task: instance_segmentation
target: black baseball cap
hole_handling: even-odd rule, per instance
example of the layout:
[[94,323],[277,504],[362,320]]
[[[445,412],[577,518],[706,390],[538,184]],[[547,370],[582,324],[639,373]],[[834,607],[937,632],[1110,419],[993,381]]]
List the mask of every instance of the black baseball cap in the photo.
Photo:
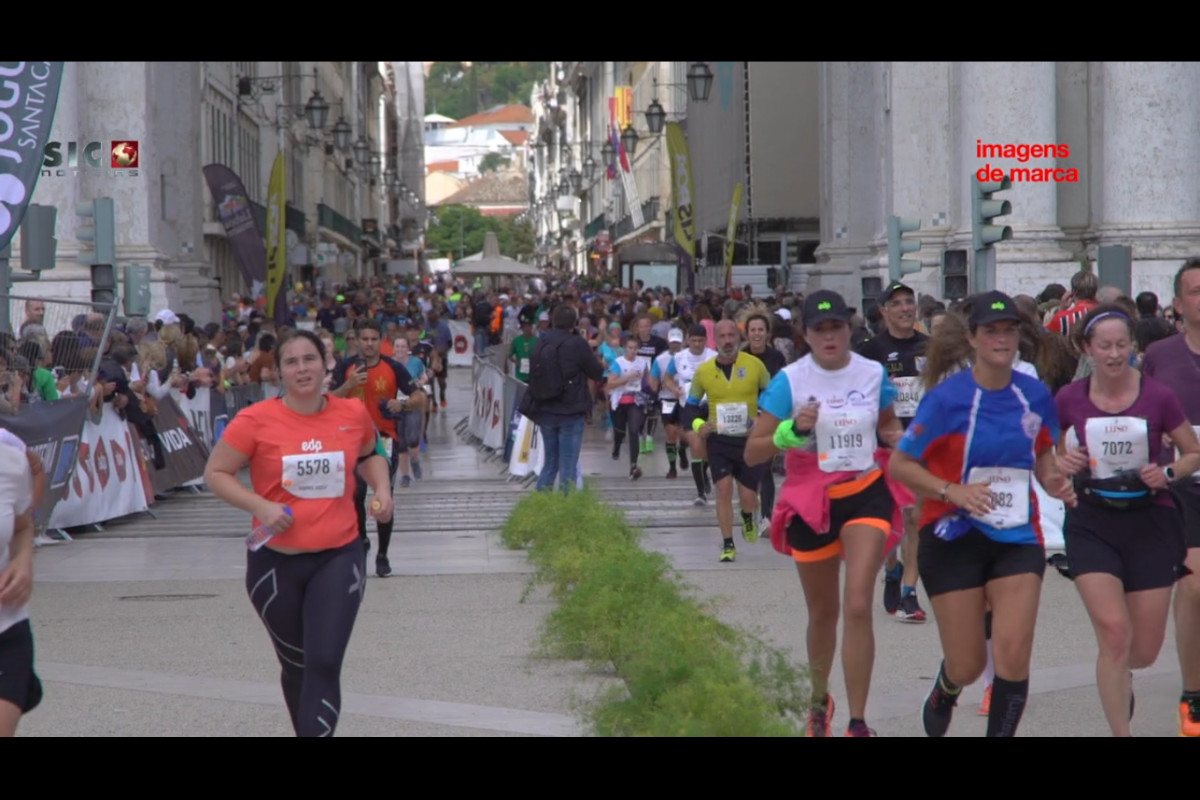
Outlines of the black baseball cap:
[[1010,296],[998,291],[990,291],[977,296],[974,300],[969,322],[972,327],[1003,321],[1021,322],[1021,318],[1016,304]]
[[886,304],[896,292],[906,291],[913,295],[914,299],[916,298],[916,292],[910,287],[898,281],[896,281],[887,286],[881,294],[878,301],[882,305]]
[[854,313],[848,308],[842,295],[830,290],[819,290],[806,297],[803,312],[803,320],[806,328],[816,328],[822,321],[833,320],[849,325]]

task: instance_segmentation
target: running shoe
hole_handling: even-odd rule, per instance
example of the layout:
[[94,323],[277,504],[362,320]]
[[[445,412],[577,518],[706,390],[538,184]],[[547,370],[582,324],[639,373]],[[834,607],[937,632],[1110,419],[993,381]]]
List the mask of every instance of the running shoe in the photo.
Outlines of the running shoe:
[[642,452],[649,454],[654,453],[655,449],[655,440],[651,437],[646,437],[644,444],[644,448]]
[[939,669],[938,675],[922,709],[922,720],[927,736],[934,738],[942,738],[948,730],[959,695],[946,692],[942,687],[943,670]]
[[901,599],[901,587],[902,565],[898,562],[894,573],[885,569],[883,600],[885,612],[891,615],[897,614]]
[[926,613],[920,608],[917,596],[915,591],[904,596],[900,599],[899,606],[895,613],[895,617],[902,622],[915,623],[924,623],[926,620]]
[[630,480],[638,480],[643,476],[643,472],[639,466],[634,465],[631,469],[630,476]]
[[706,498],[704,494],[699,494],[695,500],[694,499],[693,505],[697,507],[706,506],[707,502]]
[[733,563],[736,559],[736,548],[731,544],[723,546],[722,552],[719,560],[723,563]]
[[445,409],[448,405],[447,401],[444,398],[441,402],[441,407]]
[[677,479],[678,475],[677,471],[675,466],[671,466],[666,476],[665,475],[666,479]]
[[742,531],[744,540],[748,543],[754,543],[758,541],[759,536],[758,523],[752,518],[748,520],[743,517]]
[[877,733],[868,727],[864,721],[855,721],[850,724],[845,734],[845,737],[864,738],[876,737]]
[[759,528],[761,537],[769,537],[771,528],[771,519],[765,516],[761,518]]
[[620,444],[615,442],[612,452],[612,460],[619,460],[620,456]]
[[830,729],[834,711],[834,702],[832,696],[827,694],[823,708],[814,707],[809,710],[805,730],[805,737],[831,737]]
[[391,574],[392,571],[389,560],[386,556],[376,556],[376,573],[378,577],[386,577]]
[[420,462],[416,460],[411,460],[411,466],[412,476],[414,480],[420,481],[423,476]]
[[410,476],[404,475],[401,481],[401,488],[410,488],[412,482]]
[[1180,701],[1180,737],[1200,737],[1200,697],[1193,697]]
[[978,709],[977,715],[987,717],[990,713],[990,706],[992,695],[992,685],[988,684],[985,688],[982,700]]

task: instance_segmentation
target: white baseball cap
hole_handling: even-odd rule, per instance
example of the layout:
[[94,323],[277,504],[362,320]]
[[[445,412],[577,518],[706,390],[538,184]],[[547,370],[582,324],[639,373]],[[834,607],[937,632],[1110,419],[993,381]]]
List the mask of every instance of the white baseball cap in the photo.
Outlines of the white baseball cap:
[[163,309],[156,315],[155,320],[162,323],[164,325],[176,325],[180,323],[178,316],[172,311],[168,309]]
[[684,342],[685,338],[684,333],[680,328],[671,328],[668,334],[668,342],[673,343],[677,342],[680,343]]
[[789,321],[792,319],[791,311],[785,308],[781,308],[776,311],[775,314],[782,319]]

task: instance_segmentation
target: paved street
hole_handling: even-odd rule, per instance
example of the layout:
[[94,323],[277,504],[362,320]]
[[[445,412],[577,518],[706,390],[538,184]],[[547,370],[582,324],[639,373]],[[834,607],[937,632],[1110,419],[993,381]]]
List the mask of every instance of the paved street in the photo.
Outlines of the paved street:
[[[277,680],[278,666],[243,586],[247,516],[206,495],[180,494],[154,506],[155,513],[113,522],[103,530],[39,549],[32,613],[46,700],[20,724],[24,736],[291,736]],[[371,580],[343,670],[344,702],[338,736],[410,736],[579,735],[574,707],[606,686],[606,679],[575,663],[539,659],[536,654],[539,625],[552,604],[541,591],[522,602],[530,571],[522,555],[500,545],[497,529],[524,490],[455,436],[453,428],[470,404],[470,370],[452,370],[451,408],[432,419],[424,482],[397,494],[397,526],[392,548],[393,578]],[[643,480],[630,483],[626,458],[614,463],[598,429],[589,429],[584,461],[585,474],[646,530],[646,547],[669,554],[684,578],[703,596],[723,598],[720,614],[726,621],[760,629],[780,646],[802,654],[806,611],[791,561],[773,552],[767,542],[740,546],[736,564],[718,564],[719,538],[712,509],[693,509],[690,475],[668,483],[661,439]],[[1094,686],[1095,643],[1091,627],[1070,581],[1047,571],[1023,736],[1100,736],[1108,734]],[[922,736],[918,710],[937,670],[940,652],[935,625],[905,625],[887,617],[876,602],[877,662],[867,722],[883,736]],[[1138,674],[1136,735],[1175,736],[1179,679],[1171,630],[1157,666]],[[966,689],[951,736],[982,736],[987,721],[975,714],[981,687]],[[839,734],[847,722],[839,666],[833,680]]]

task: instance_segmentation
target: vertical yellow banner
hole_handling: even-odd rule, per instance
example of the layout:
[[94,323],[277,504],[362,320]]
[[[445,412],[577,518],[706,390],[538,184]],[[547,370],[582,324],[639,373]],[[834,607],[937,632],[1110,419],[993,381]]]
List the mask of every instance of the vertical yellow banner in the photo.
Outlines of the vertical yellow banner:
[[743,187],[740,181],[735,187],[731,204],[727,228],[724,253],[725,271],[725,285],[729,287],[731,276],[731,269],[733,262],[736,241],[735,240],[736,235],[740,203]]
[[695,236],[695,211],[689,149],[686,136],[679,124],[671,121],[665,128],[666,138],[672,178],[673,206],[673,225],[675,241],[691,259],[695,258],[694,246]]
[[278,322],[282,318],[286,323],[287,311],[285,303],[276,304],[286,275],[287,265],[286,226],[286,196],[284,156],[281,150],[275,160],[270,177],[268,190],[266,243],[267,255],[267,313]]
[[633,91],[632,87],[626,86],[615,87],[614,94],[616,101],[618,129],[618,133],[622,132],[626,127],[632,124],[633,120]]

